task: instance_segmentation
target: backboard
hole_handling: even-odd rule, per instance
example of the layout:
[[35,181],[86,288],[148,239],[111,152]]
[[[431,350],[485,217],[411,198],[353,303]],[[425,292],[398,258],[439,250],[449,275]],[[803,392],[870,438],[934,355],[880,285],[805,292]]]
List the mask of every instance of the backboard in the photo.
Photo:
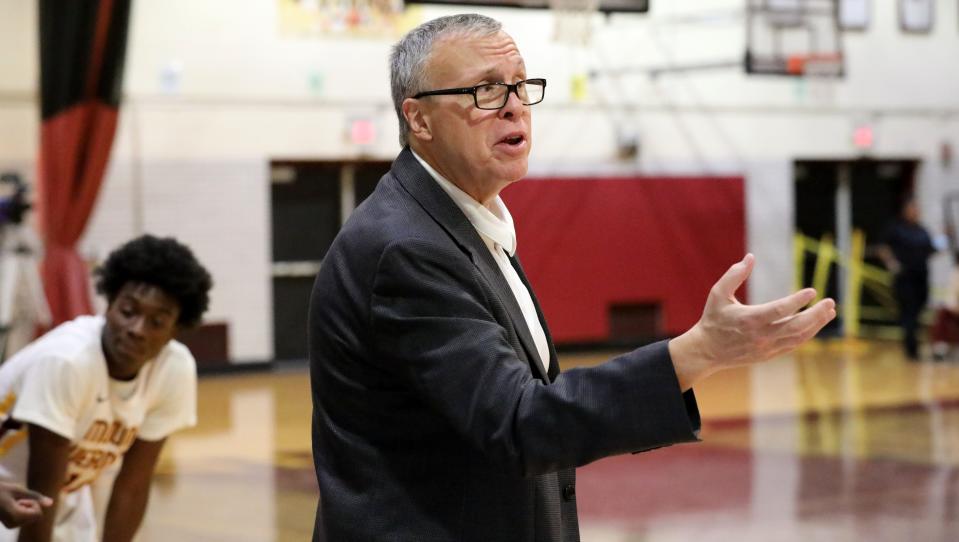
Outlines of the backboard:
[[802,77],[842,77],[844,73],[844,61],[836,0],[747,0],[745,71],[750,74],[784,75]]

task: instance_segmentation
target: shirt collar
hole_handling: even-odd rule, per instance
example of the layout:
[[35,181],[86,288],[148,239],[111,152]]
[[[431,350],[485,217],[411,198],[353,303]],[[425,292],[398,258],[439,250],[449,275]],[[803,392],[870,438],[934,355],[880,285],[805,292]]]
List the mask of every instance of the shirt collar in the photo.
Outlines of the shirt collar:
[[414,151],[411,153],[430,175],[453,200],[478,232],[494,243],[502,247],[510,257],[515,254],[517,242],[513,220],[507,208],[498,194],[490,201],[489,206],[484,206],[440,174]]

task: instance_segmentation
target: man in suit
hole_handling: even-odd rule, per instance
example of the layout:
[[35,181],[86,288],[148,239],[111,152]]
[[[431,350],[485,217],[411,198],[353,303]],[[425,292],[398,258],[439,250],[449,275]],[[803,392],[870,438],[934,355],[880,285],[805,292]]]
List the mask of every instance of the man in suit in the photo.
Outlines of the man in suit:
[[346,541],[578,541],[574,468],[602,457],[697,440],[699,420],[692,384],[721,368],[767,359],[791,349],[814,335],[835,313],[831,299],[797,314],[815,295],[809,289],[761,306],[740,305],[733,294],[752,269],[752,255],[732,266],[711,291],[701,322],[680,337],[647,346],[592,368],[561,373],[547,327],[518,260],[512,220],[498,193],[525,175],[531,142],[530,107],[544,98],[545,80],[529,78],[519,50],[497,21],[476,14],[433,19],[408,33],[391,54],[392,92],[404,148],[373,194],[352,214],[328,252],[314,287],[309,317],[314,459],[321,493],[313,540]]

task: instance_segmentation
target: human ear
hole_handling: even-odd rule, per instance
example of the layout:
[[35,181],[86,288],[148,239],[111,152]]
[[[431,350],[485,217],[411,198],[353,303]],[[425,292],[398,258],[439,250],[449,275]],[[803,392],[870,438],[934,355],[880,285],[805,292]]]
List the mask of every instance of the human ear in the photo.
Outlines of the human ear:
[[432,131],[430,125],[431,119],[426,107],[419,100],[408,98],[402,103],[402,110],[410,129],[410,135],[424,141],[431,141],[433,137]]

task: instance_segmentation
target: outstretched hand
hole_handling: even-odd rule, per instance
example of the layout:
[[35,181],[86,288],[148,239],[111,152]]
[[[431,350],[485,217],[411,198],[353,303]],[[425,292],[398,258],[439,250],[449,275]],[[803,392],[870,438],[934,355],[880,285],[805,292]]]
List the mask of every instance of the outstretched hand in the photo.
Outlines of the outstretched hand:
[[37,520],[42,516],[44,508],[48,508],[53,505],[53,500],[35,491],[29,490],[11,482],[0,481],[0,521],[5,527],[12,528],[27,524]]
[[680,384],[684,391],[692,387],[694,383],[721,369],[768,360],[791,351],[815,336],[818,331],[836,316],[834,300],[826,298],[806,310],[798,312],[816,297],[815,290],[808,288],[779,299],[760,305],[745,305],[736,300],[735,293],[751,273],[756,260],[752,254],[747,254],[743,260],[731,266],[711,289],[701,319],[688,331],[670,342],[669,349]]

